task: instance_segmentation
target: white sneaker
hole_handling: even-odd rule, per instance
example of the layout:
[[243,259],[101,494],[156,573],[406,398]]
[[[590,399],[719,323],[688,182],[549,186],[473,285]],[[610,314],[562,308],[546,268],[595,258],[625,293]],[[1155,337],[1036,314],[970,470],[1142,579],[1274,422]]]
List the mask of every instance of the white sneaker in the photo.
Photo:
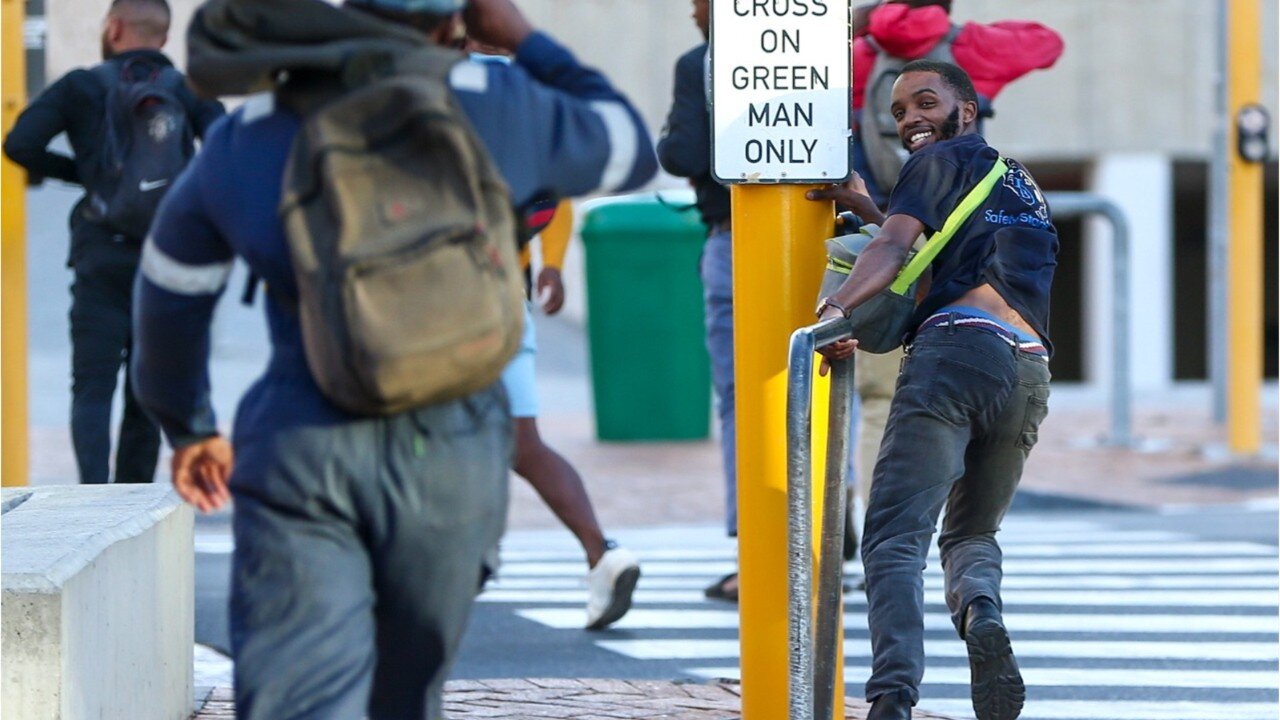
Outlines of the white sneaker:
[[586,630],[601,630],[622,618],[630,610],[633,592],[641,573],[637,558],[628,550],[617,547],[610,542],[595,567],[590,570],[587,578],[589,593]]

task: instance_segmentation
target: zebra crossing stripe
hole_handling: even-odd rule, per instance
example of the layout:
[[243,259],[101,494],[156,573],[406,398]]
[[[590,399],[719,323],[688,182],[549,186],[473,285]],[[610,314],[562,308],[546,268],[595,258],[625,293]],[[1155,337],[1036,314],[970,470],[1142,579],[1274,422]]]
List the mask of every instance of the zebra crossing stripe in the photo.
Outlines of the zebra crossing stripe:
[[[1011,633],[1037,632],[1093,633],[1116,632],[1141,634],[1156,633],[1251,633],[1276,635],[1280,630],[1280,619],[1273,615],[1102,614],[1082,613],[1061,614],[1031,613],[1025,614],[1009,611],[1003,616]],[[613,627],[620,629],[736,629],[738,625],[738,612],[727,610],[635,608]],[[581,624],[581,608],[540,608],[517,609],[519,616],[552,628],[563,629],[579,628]],[[926,613],[923,624],[926,630],[954,630],[950,617],[940,613]],[[845,630],[867,630],[866,616],[862,613],[844,613]]]
[[[1038,667],[1023,667],[1019,669],[1028,687],[1107,687],[1188,688],[1271,689],[1277,688],[1277,674],[1273,671],[1227,671],[1205,670],[1126,669],[1119,671],[1113,669]],[[935,687],[956,686],[967,689],[970,681],[970,669],[967,664],[963,666],[926,666],[922,685]],[[690,672],[696,676],[710,679],[719,678],[739,679],[740,672],[737,666],[691,667]],[[845,667],[846,680],[856,683],[870,676],[870,666]]]
[[[1023,575],[1003,578],[1002,585],[1007,590],[1049,590],[1064,588],[1076,590],[1136,590],[1166,588],[1173,589],[1219,589],[1240,588],[1277,590],[1277,577],[1263,574],[1200,576],[1194,575],[1179,576],[1067,575]],[[523,576],[509,577],[502,573],[487,586],[499,590],[536,589],[555,590],[585,588],[585,565],[580,565],[577,572],[561,576]],[[655,590],[700,590],[710,582],[710,578],[686,576],[652,576],[646,563],[642,587]],[[942,590],[942,578],[931,575],[925,582],[926,592]]]
[[[1208,557],[1191,561],[1181,558],[1033,558],[1008,557],[1003,564],[1006,575],[1032,575],[1053,574],[1076,575],[1092,574],[1113,575],[1198,575],[1260,573],[1275,575],[1280,568],[1280,562],[1273,551],[1269,556],[1237,558]],[[638,553],[647,576],[705,577],[712,578],[736,570],[736,563],[732,561],[647,561],[642,553]],[[511,563],[499,569],[502,575],[508,577],[583,575],[584,562],[578,561]],[[941,576],[939,563],[933,562],[926,569],[925,576]]]
[[[1272,607],[1280,603],[1280,593],[1275,590],[1098,590],[1094,591],[1022,590],[1013,589],[1003,593],[1005,606],[1061,606],[1076,607],[1098,605],[1125,607]],[[586,589],[568,589],[496,588],[485,591],[478,599],[483,602],[527,603],[585,603]],[[632,601],[636,604],[700,603],[705,598],[700,590],[652,588],[647,583],[636,590]],[[867,601],[860,592],[850,592],[845,595],[846,607],[864,607]],[[927,600],[941,602],[943,598],[927,598]]]
[[[1095,641],[1029,640],[1014,638],[1014,650],[1019,659],[1086,659],[1103,657],[1114,660],[1194,660],[1275,662],[1280,659],[1280,645],[1272,641],[1256,642]],[[671,659],[682,660],[697,660],[739,657],[740,647],[738,639],[630,639],[597,641],[599,646],[628,657],[641,660]],[[967,658],[967,648],[959,639],[925,640],[925,653],[928,658]],[[866,642],[845,641],[844,656],[850,660],[870,661],[870,649]]]
[[[1057,546],[1067,545],[1079,548],[1104,548],[1097,552],[1111,555],[1110,548],[1122,548],[1127,545],[1186,541],[1186,537],[1178,533],[1163,531],[1118,531],[1107,533],[1071,533],[1031,532],[1011,533],[1003,531],[996,536],[1004,544],[1014,545],[1023,542]],[[646,548],[643,556],[649,560],[710,560],[731,559],[736,555],[734,542],[718,536],[710,547],[680,547]],[[537,549],[503,548],[502,556],[505,561],[516,562],[558,560],[582,561],[583,553],[579,546],[566,544],[562,547],[545,547]],[[1257,554],[1255,545],[1240,543],[1248,547],[1245,551],[1249,555]],[[931,550],[936,555],[936,545]],[[1098,554],[1091,551],[1082,554]]]
[[[1073,700],[1029,700],[1019,720],[1225,720],[1276,720],[1279,708],[1276,703],[1247,702],[1243,703],[1188,701],[1109,700],[1101,701]],[[959,718],[973,718],[971,701],[964,699],[940,700],[929,699],[921,701],[921,708]]]

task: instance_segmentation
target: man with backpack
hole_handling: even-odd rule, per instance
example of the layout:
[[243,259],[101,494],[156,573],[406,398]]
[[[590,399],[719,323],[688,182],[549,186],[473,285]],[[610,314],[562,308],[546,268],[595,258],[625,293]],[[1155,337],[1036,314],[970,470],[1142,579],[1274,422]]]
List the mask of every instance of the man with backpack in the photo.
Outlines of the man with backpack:
[[[166,40],[171,16],[166,0],[114,0],[104,22],[101,43],[104,62],[92,68],[72,70],[40,94],[18,118],[4,143],[4,154],[26,169],[34,183],[49,177],[85,187],[85,196],[74,206],[69,219],[71,238],[68,265],[75,271],[70,318],[72,349],[72,437],[81,483],[108,483],[110,472],[110,426],[112,402],[121,368],[131,365],[130,294],[143,240],[160,199],[194,152],[194,141],[224,112],[218,102],[200,102],[186,89],[183,77],[160,51]],[[126,371],[124,403],[114,474],[115,482],[152,482],[159,450],[159,432],[138,406]],[[65,131],[74,157],[48,149],[49,142]]]
[[[467,35],[513,54],[513,63],[474,63],[455,50],[463,36],[464,0],[365,0],[339,8],[317,0],[211,0],[194,17],[188,43],[193,84],[208,95],[260,93],[211,130],[203,152],[168,195],[144,251],[135,315],[138,393],[175,448],[172,479],[179,494],[203,511],[236,497],[230,622],[238,716],[248,720],[300,718],[440,718],[443,685],[480,583],[491,570],[505,519],[513,424],[499,374],[520,345],[523,296],[514,209],[541,195],[564,197],[638,187],[657,171],[651,141],[638,114],[607,80],[529,24],[509,0],[472,0],[465,9]],[[264,374],[242,399],[234,421],[234,450],[219,432],[209,401],[207,337],[211,316],[237,254],[264,282],[273,353]]]

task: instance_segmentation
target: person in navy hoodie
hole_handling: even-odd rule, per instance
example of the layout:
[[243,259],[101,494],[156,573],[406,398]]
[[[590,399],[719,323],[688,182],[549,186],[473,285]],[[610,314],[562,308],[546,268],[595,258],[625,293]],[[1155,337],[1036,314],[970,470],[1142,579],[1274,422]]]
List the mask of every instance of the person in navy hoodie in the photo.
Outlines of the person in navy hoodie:
[[[984,179],[995,183],[930,265],[933,281],[917,306],[873,481],[862,543],[873,659],[865,696],[874,702],[867,720],[909,720],[924,671],[923,569],[938,515],[947,506],[939,541],[948,608],[970,655],[973,704],[978,720],[1008,720],[1022,712],[1025,690],[1001,615],[1002,554],[995,538],[1049,406],[1049,299],[1059,241],[1046,202],[1035,181],[1019,162],[1003,158],[976,132],[979,98],[967,74],[954,64],[919,59],[906,65],[893,87],[891,110],[902,146],[910,153],[882,216],[869,196],[852,191],[852,184],[823,191],[882,229],[857,260],[848,280],[819,307],[821,320],[843,317],[893,283],[918,236],[938,233],[960,204]],[[858,346],[850,339],[822,350],[828,359],[847,358]]]
[[[458,400],[383,417],[357,417],[342,411],[323,396],[306,365],[298,315],[279,299],[296,297],[297,289],[278,208],[287,155],[302,120],[267,94],[255,97],[209,130],[203,151],[166,196],[145,247],[135,293],[137,395],[173,445],[172,480],[181,496],[204,512],[235,498],[231,622],[237,713],[240,718],[440,718],[443,684],[480,582],[490,566],[505,519],[512,436],[510,410],[500,383]],[[510,0],[471,0],[464,13],[470,35],[514,54],[511,65],[460,60],[449,77],[455,96],[508,183],[515,206],[541,195],[564,197],[636,188],[657,171],[650,137],[634,108],[600,73],[583,66],[551,37],[534,30]],[[264,281],[272,352],[266,371],[241,400],[234,423],[234,449],[221,434],[212,410],[207,367],[211,315],[237,255]],[[439,45],[454,45],[461,36],[464,0],[362,0],[337,11],[320,1],[294,0],[298,10],[274,34],[292,52],[301,52],[311,16],[347,12],[349,22],[330,22],[334,42],[371,25],[370,16],[412,28]],[[229,17],[272,11],[257,0],[231,0],[218,6]],[[203,76],[192,44],[191,78],[199,88]]]

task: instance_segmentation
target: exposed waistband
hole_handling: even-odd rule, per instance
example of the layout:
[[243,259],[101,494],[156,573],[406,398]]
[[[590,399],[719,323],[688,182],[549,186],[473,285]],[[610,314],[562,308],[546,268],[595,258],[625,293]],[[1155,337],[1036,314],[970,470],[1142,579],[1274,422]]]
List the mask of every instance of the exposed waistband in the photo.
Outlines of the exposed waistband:
[[999,321],[990,318],[973,315],[957,310],[947,310],[933,314],[920,324],[917,330],[917,334],[929,328],[944,326],[965,327],[988,331],[1000,337],[1017,350],[1048,358],[1048,351],[1042,342],[1035,340],[1025,340],[1015,331]]

